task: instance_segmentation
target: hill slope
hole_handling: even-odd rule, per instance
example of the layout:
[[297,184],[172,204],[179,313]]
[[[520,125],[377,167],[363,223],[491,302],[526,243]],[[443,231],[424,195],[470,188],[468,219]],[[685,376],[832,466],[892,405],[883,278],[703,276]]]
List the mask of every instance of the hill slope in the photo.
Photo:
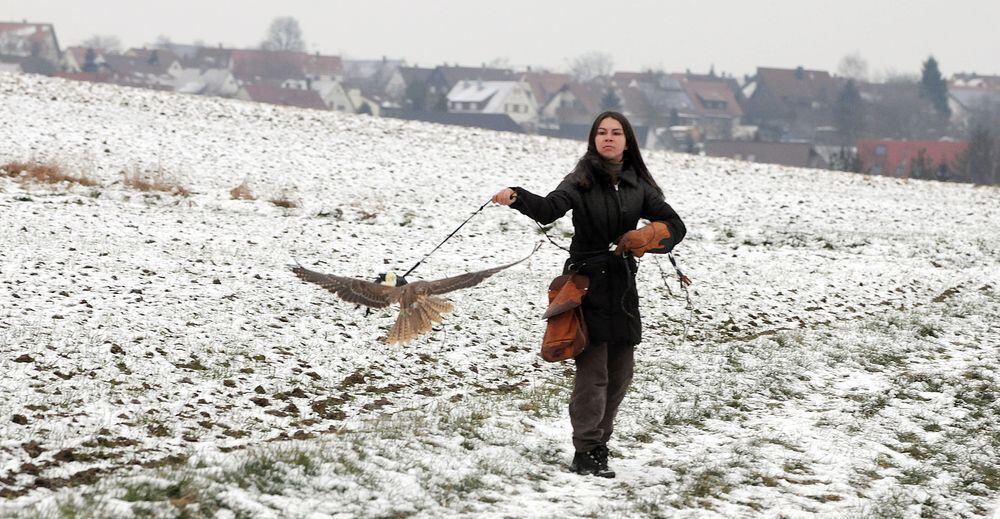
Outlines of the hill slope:
[[[565,408],[573,367],[543,363],[537,356],[546,283],[560,270],[565,253],[547,244],[527,262],[451,297],[457,308],[439,329],[405,347],[388,347],[378,341],[394,320],[394,311],[366,313],[294,278],[285,265],[297,261],[316,270],[359,277],[409,268],[503,185],[520,185],[544,194],[572,167],[583,146],[565,141],[0,74],[0,160],[55,160],[99,185],[44,185],[0,177],[0,396],[2,513],[41,516],[84,511],[98,515],[219,516],[393,516],[828,515],[961,517],[994,513],[998,494],[1000,311],[1000,195],[996,189],[767,166],[660,153],[647,153],[646,162],[691,230],[676,254],[694,282],[690,311],[673,280],[665,287],[655,259],[643,259],[638,280],[645,328],[634,380],[611,446],[617,480],[578,479],[564,468],[572,454]],[[532,223],[513,211],[490,205],[411,276],[431,279],[510,262],[525,255],[541,237]],[[131,175],[173,179],[192,192],[188,197],[137,191],[123,180]],[[259,200],[232,200],[229,191],[244,182]],[[560,221],[549,234],[568,244],[569,221]],[[268,198],[297,200],[298,208],[277,208]]]

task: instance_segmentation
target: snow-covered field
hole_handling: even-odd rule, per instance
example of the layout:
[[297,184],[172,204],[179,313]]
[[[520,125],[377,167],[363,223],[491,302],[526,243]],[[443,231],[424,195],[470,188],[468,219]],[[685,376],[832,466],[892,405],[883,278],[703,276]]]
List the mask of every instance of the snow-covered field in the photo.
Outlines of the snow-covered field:
[[[547,243],[528,261],[450,297],[457,308],[437,330],[403,347],[381,344],[396,310],[369,314],[293,277],[285,265],[297,261],[316,270],[359,277],[409,268],[502,186],[521,185],[542,194],[557,184],[584,149],[580,143],[542,138],[0,74],[0,162],[50,159],[99,182],[99,186],[41,185],[0,177],[0,515],[22,517],[407,517],[664,517],[759,516],[778,517],[1000,517],[1000,190],[752,164],[651,152],[645,159],[690,230],[676,255],[694,283],[688,310],[664,259],[644,258],[638,275],[646,335],[610,451],[618,479],[580,478],[566,469],[572,454],[566,410],[572,365],[543,363],[537,356],[547,282],[558,273],[565,253]],[[512,210],[490,205],[410,276],[431,279],[511,262],[529,252],[542,236],[531,222]],[[139,192],[123,184],[124,172],[168,175],[193,192],[187,197]],[[232,200],[230,190],[245,181],[259,200]],[[568,245],[568,220],[549,231],[556,240]],[[299,208],[276,207],[271,197],[296,199]]]

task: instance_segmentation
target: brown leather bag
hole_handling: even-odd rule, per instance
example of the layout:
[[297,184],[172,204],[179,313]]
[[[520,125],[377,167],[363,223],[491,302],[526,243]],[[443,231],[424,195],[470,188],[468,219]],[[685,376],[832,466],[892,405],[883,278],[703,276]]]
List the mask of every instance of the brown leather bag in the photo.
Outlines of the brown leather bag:
[[589,277],[578,273],[560,275],[551,282],[548,292],[549,305],[543,316],[548,321],[542,344],[541,355],[544,360],[551,362],[563,361],[574,357],[583,351],[587,343],[587,331],[580,306],[589,286]]

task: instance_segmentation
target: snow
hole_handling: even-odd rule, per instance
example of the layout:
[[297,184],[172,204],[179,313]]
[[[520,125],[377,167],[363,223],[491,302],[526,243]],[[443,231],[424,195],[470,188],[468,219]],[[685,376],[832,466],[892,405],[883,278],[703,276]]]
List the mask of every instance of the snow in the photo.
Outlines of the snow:
[[[997,516],[1000,413],[996,367],[1000,348],[1000,196],[995,188],[913,181],[648,152],[645,160],[691,231],[676,253],[693,284],[689,310],[672,277],[665,287],[654,257],[642,258],[639,279],[645,341],[637,350],[636,379],[619,416],[611,449],[615,480],[576,477],[565,468],[572,455],[566,410],[573,366],[543,363],[537,356],[547,284],[562,265],[563,252],[546,243],[530,260],[451,297],[456,309],[437,330],[403,347],[380,343],[395,317],[395,310],[366,313],[291,275],[286,266],[296,261],[319,271],[366,278],[390,269],[403,273],[501,187],[516,184],[542,194],[557,184],[584,149],[575,142],[0,73],[0,161],[52,160],[98,181],[100,186],[41,185],[0,177],[0,431],[0,514],[53,516],[80,509],[99,515],[314,517],[396,516],[752,516]],[[432,279],[519,260],[542,238],[533,224],[512,210],[489,205],[410,277]],[[144,193],[125,186],[123,173],[137,172],[173,177],[193,193],[189,197]],[[232,200],[229,191],[245,181],[259,200]],[[560,243],[572,229],[567,217],[549,232]],[[300,205],[286,210],[266,201],[282,195]]]

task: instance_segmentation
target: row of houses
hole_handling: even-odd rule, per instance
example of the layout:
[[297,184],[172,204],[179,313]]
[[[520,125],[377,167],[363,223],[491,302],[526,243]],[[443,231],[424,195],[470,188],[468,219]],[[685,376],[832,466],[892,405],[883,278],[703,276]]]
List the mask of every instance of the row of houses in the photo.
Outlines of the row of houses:
[[[570,138],[585,139],[594,115],[610,108],[629,116],[644,147],[806,167],[829,167],[847,147],[865,161],[866,170],[889,174],[909,175],[912,151],[875,153],[879,146],[909,150],[913,144],[891,144],[897,140],[883,140],[868,152],[868,144],[844,136],[836,106],[849,81],[823,70],[762,68],[741,81],[727,75],[659,72],[619,72],[587,82],[575,81],[571,75],[544,71],[446,65],[429,68],[408,65],[401,60],[350,60],[323,54],[169,44],[117,52],[74,46],[61,50],[52,25],[25,23],[0,23],[0,70],[12,70],[192,94],[217,96],[314,109],[360,113]],[[985,100],[1000,100],[1000,77],[959,74],[950,81],[952,116],[959,121]],[[855,85],[866,102],[880,105],[901,99],[921,100],[916,84],[902,82],[893,84],[863,83]],[[921,149],[934,155],[953,153],[959,146],[925,144]]]

